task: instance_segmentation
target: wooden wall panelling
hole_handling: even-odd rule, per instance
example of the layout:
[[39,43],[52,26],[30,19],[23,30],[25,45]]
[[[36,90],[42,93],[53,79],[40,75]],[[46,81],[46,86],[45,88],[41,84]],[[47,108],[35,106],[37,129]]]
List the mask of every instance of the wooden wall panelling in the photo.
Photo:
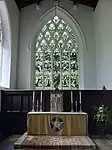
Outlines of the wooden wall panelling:
[[65,112],[71,112],[71,91],[64,90],[63,93],[63,107]]

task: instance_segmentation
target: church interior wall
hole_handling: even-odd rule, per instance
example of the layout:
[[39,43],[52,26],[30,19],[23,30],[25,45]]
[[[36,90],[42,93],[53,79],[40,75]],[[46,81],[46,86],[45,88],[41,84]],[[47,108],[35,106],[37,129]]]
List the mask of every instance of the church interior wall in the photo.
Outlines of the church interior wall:
[[1,24],[0,24],[2,31],[2,36],[0,38],[2,41],[1,40],[2,44],[2,49],[0,49],[2,55],[1,59],[2,58],[0,61],[0,85],[1,87],[5,87],[9,88],[10,86],[10,74],[11,58],[11,45],[10,47],[11,34],[10,27],[9,16],[7,12],[7,8],[5,3],[4,1],[0,1],[0,11],[1,17],[0,15]]
[[[31,36],[33,28],[41,16],[48,10],[54,6],[53,1],[45,0],[47,1],[43,1],[41,5],[39,10],[36,10],[36,4],[23,8],[20,13],[20,43],[19,54],[18,73],[17,84],[17,88],[23,89],[27,89],[31,88],[31,63],[31,54],[32,52],[28,47],[29,40]],[[77,21],[82,29],[83,32],[86,38],[87,46],[87,48],[85,52],[83,52],[83,60],[84,79],[84,89],[96,89],[96,84],[97,86],[96,79],[96,54],[95,49],[94,32],[93,27],[94,29],[94,13],[92,8],[86,6],[80,5],[78,9],[77,10],[73,10],[73,4],[71,1],[67,1],[61,0],[60,2],[60,6],[62,7],[72,15]]]
[[19,56],[18,58],[18,52],[19,36],[19,10],[14,0],[5,0],[7,7],[9,15],[10,22],[11,32],[11,65],[10,80],[10,88],[16,88],[17,86],[16,87],[17,77],[17,67],[18,65],[17,64]]
[[101,89],[104,84],[107,89],[112,89],[112,66],[111,68],[112,60],[112,1],[110,0],[100,0],[98,4],[94,14],[95,21],[95,32],[96,50],[96,54],[97,78],[97,88],[100,89]]
[[[111,40],[112,36],[111,31],[111,26],[112,22],[110,18],[111,18],[112,11],[111,8],[112,4],[111,0],[106,0],[108,1],[102,0],[103,1],[100,0],[97,6],[95,11],[94,11],[90,8],[82,5],[76,10],[70,9],[73,8],[73,3],[69,1],[70,2],[65,2],[62,0],[61,1],[60,5],[66,10],[73,16],[74,16],[77,21],[82,29],[86,38],[87,45],[87,49],[84,53],[83,66],[84,66],[83,71],[84,69],[84,89],[102,89],[103,84],[104,85],[109,89],[111,89],[111,79],[112,69],[109,67],[111,63]],[[20,13],[19,11],[14,1],[14,0],[10,1],[6,0],[7,5],[10,18],[11,26],[12,49],[11,68],[11,88],[16,88],[27,89],[31,88],[31,52],[28,47],[29,39],[31,35],[32,31],[32,29],[42,14],[43,14],[48,10],[53,7],[53,3],[49,1],[44,1],[41,6],[40,10],[36,10],[36,8],[35,4],[24,8],[23,8]],[[19,22],[20,24],[20,42],[19,49],[18,51],[19,37]],[[20,23],[19,20],[19,13],[20,15]],[[105,9],[105,14],[104,12]]]

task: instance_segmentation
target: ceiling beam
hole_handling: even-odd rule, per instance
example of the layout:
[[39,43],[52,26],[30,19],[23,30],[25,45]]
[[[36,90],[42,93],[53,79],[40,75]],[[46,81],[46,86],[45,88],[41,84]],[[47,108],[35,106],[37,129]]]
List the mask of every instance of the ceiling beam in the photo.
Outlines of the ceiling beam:
[[[42,0],[15,0],[19,8],[20,9],[27,6],[31,5],[35,3],[40,4],[41,1],[44,1]],[[73,3],[77,3],[85,5],[93,8],[94,9],[95,9],[98,2],[98,0],[69,0],[73,2]],[[58,0],[56,0],[56,1],[57,1]]]

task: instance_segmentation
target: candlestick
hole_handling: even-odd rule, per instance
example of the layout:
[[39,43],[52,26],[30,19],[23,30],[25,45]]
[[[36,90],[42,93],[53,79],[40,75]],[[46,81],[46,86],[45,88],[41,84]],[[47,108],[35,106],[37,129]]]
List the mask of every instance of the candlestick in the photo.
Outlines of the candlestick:
[[80,96],[80,104],[81,102],[81,91],[79,92]]
[[42,92],[41,90],[40,101],[40,112],[42,112],[42,101],[43,97]]
[[35,91],[33,91],[33,95],[32,108],[32,112],[34,112],[34,107],[35,95]]
[[37,102],[36,111],[38,111],[38,99]]
[[82,106],[81,95],[81,91],[79,92],[80,96],[80,102],[79,100],[80,106],[80,112],[82,112],[82,108],[81,104]]
[[74,111],[73,108],[73,91],[71,91],[71,111],[73,112]]
[[75,101],[75,105],[76,111],[77,113],[77,101]]

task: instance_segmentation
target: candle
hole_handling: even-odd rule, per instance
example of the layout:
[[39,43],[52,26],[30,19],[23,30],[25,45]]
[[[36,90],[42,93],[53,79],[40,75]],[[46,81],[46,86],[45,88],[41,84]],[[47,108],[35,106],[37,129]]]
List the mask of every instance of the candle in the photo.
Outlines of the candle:
[[79,92],[80,94],[80,105],[81,103],[81,91]]
[[71,103],[73,103],[73,92],[71,90]]
[[42,113],[42,101],[43,97],[42,92],[41,90],[40,101],[40,110]]
[[33,100],[32,107],[32,111],[34,111],[34,105],[35,95],[35,91],[33,91]]
[[71,91],[71,110],[73,113],[73,91]]
[[36,111],[38,111],[38,99],[37,102],[37,106]]
[[41,99],[40,99],[42,103],[42,90],[41,92]]
[[77,111],[77,101],[75,101],[76,113]]
[[80,103],[79,101],[80,105],[80,112],[82,112],[82,109],[81,102],[82,104],[81,99],[81,90],[80,93]]
[[33,101],[34,103],[35,95],[35,91],[33,91]]

